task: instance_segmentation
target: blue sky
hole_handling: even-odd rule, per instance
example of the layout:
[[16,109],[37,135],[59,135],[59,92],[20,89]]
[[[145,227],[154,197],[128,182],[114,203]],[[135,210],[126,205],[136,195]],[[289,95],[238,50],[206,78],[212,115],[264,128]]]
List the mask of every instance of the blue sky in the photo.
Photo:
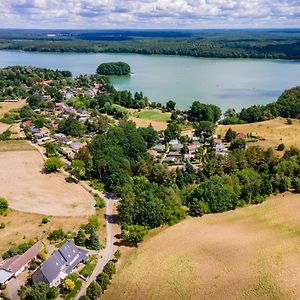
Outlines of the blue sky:
[[176,29],[185,28],[279,28],[289,27],[300,28],[300,0],[155,0],[123,0],[119,1],[113,0],[0,0],[0,27],[5,28],[82,28],[86,29],[125,28],[172,28]]

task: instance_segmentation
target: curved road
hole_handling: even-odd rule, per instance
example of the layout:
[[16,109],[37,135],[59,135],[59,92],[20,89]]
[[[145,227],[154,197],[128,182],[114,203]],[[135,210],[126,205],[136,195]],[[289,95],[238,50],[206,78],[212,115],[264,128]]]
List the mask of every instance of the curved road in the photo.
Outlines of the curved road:
[[[84,282],[82,287],[80,291],[74,299],[77,300],[82,296],[86,294],[86,290],[90,283],[96,279],[97,275],[101,273],[103,269],[107,262],[113,258],[114,254],[114,244],[113,221],[113,213],[114,205],[119,199],[113,194],[99,192],[99,191],[94,189],[85,182],[83,180],[78,182],[86,191],[94,193],[92,194],[97,194],[105,200],[106,208],[106,222],[107,236],[106,247],[97,253],[102,255],[101,259],[98,262],[91,276]],[[47,159],[43,151],[44,149],[36,144],[30,143],[33,147],[37,149],[45,161]],[[69,173],[62,169],[59,171],[66,176],[69,176]]]
[[84,182],[80,182],[83,185],[94,193],[96,193],[104,199],[106,203],[106,220],[107,238],[106,245],[105,249],[98,251],[101,253],[102,257],[98,262],[92,274],[83,285],[80,291],[74,299],[77,300],[82,296],[86,294],[86,290],[90,283],[96,279],[97,275],[101,273],[103,269],[107,262],[113,258],[114,252],[114,244],[113,221],[113,213],[114,203],[119,200],[109,194],[101,193],[93,189]]

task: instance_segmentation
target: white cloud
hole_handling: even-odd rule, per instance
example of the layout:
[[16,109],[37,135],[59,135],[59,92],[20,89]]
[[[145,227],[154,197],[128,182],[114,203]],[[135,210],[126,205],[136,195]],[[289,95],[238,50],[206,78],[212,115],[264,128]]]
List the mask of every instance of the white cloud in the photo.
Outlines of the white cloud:
[[120,1],[112,0],[0,0],[0,19],[2,27],[53,28],[156,28],[174,28],[253,27],[300,27],[300,9],[299,0],[155,0],[126,0]]

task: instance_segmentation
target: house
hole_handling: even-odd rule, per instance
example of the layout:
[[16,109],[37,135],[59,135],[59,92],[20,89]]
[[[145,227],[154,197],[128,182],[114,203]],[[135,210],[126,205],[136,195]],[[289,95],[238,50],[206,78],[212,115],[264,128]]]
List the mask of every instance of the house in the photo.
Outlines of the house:
[[158,155],[158,151],[151,149],[150,149],[147,151],[149,155],[153,158],[156,158]]
[[61,133],[55,133],[53,136],[55,140],[61,144],[67,143],[68,140],[65,134]]
[[190,145],[186,148],[188,148],[188,153],[191,154],[195,154],[198,148],[196,145]]
[[184,159],[187,160],[194,160],[195,158],[195,154],[184,154]]
[[79,141],[74,141],[76,142],[72,142],[70,145],[70,146],[72,150],[72,151],[77,153],[84,145],[83,143]]
[[176,144],[171,145],[171,149],[175,151],[180,151],[183,147],[184,146],[180,143]]
[[31,120],[26,120],[24,123],[24,124],[26,127],[30,127],[32,122]]
[[163,161],[163,162],[168,164],[176,162],[175,161],[175,157],[166,157]]
[[55,287],[59,286],[66,277],[81,263],[86,263],[89,256],[87,251],[79,248],[71,241],[69,240],[64,244],[43,263],[36,270],[32,275],[32,279],[33,283],[44,282],[51,287],[55,286]]
[[226,154],[227,156],[227,150],[224,144],[219,144],[221,145],[217,145],[214,147],[216,154],[225,156]]
[[43,245],[41,241],[36,242],[34,245],[21,255],[18,255],[5,260],[0,263],[0,284],[6,284],[11,278],[16,277],[23,272],[30,263],[32,260],[36,259],[38,254],[41,252]]
[[238,133],[236,134],[236,138],[240,138],[245,139],[247,138],[247,135],[243,133],[239,132],[241,133]]
[[216,139],[213,139],[213,146],[215,147],[217,145],[221,145],[222,144],[222,140],[218,138],[214,138]]
[[168,154],[168,156],[177,157],[181,156],[181,153],[178,151],[170,151]]
[[165,150],[165,145],[159,144],[156,145],[152,148],[158,152],[164,152]]

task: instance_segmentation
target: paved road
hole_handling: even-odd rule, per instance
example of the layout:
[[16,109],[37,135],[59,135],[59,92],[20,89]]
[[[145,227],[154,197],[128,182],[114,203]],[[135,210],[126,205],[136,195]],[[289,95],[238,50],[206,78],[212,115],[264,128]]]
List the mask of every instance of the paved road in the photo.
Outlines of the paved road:
[[[97,191],[92,189],[88,186],[89,190],[91,190],[96,193],[104,199],[106,203],[106,221],[107,237],[106,248],[98,252],[102,254],[102,258],[98,262],[91,276],[87,280],[87,281],[83,283],[82,289],[80,291],[74,299],[77,300],[82,296],[86,294],[86,290],[90,283],[96,279],[97,275],[101,273],[103,269],[107,262],[113,258],[114,252],[114,244],[113,221],[113,210],[114,204],[118,199],[114,198],[112,195],[108,195],[104,193],[101,193]],[[81,184],[88,185],[81,181]]]

